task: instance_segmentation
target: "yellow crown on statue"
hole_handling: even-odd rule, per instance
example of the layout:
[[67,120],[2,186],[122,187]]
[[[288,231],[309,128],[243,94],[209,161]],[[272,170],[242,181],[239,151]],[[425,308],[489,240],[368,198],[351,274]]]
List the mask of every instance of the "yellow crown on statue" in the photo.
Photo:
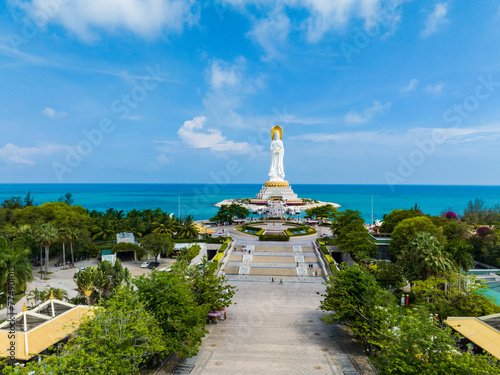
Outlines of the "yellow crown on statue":
[[287,181],[266,181],[265,184],[266,187],[289,187],[289,182]]

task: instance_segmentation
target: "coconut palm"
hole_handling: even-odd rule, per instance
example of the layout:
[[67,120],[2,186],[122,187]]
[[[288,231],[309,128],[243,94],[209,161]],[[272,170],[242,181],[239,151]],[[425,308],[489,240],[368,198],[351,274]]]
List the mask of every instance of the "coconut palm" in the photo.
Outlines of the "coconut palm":
[[91,301],[91,297],[92,293],[96,290],[95,282],[97,273],[96,267],[89,267],[82,271],[78,272],[76,281],[77,287],[77,291],[85,298],[88,305],[90,305]]
[[174,216],[169,214],[165,212],[160,214],[156,221],[152,223],[154,227],[153,231],[151,232],[156,233],[161,233],[172,234],[178,231],[178,225],[176,220]]
[[448,251],[453,262],[457,267],[457,268],[462,269],[467,272],[470,269],[474,267],[474,261],[473,257],[471,253],[473,249],[472,245],[462,241],[454,241],[449,243],[446,249]]
[[[27,283],[33,281],[33,272],[30,260],[31,250],[29,249],[15,247],[12,243],[8,243],[3,237],[0,237],[0,283],[3,287],[6,295],[10,276],[14,276],[14,281],[17,289],[22,291],[26,290]],[[9,272],[14,269],[16,272]]]
[[57,228],[51,223],[46,223],[39,226],[36,231],[36,235],[37,241],[44,247],[45,251],[45,277],[47,277],[48,270],[49,256],[49,251],[50,245],[59,239],[59,234]]
[[97,220],[95,226],[93,230],[96,234],[91,238],[96,239],[101,239],[105,242],[107,238],[112,237],[112,236],[114,232],[113,226],[113,222],[109,219],[104,217],[104,218]]
[[399,255],[398,262],[403,268],[407,277],[410,281],[421,280],[425,280],[429,277],[444,273],[453,269],[453,264],[436,237],[426,232],[421,232],[416,235],[405,250]]
[[178,228],[177,235],[181,238],[194,238],[198,235],[199,231],[195,224],[191,215],[187,215],[181,222],[179,229]]

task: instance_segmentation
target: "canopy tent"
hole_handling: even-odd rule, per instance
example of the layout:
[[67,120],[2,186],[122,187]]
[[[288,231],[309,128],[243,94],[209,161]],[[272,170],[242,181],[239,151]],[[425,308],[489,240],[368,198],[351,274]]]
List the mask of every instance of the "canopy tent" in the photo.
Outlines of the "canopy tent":
[[444,321],[447,324],[460,334],[487,352],[499,359],[500,359],[500,314],[495,314],[477,318],[473,317],[449,317]]
[[214,233],[215,233],[215,231],[209,228],[207,228],[202,225],[198,223],[194,223],[194,224],[198,230],[198,233],[201,234],[205,234],[210,235]]

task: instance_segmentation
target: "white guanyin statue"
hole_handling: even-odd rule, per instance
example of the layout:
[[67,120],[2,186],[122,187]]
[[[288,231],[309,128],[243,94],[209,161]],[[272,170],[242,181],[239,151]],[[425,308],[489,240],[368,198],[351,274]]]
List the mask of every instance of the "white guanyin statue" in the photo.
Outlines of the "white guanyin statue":
[[272,140],[270,148],[271,160],[269,173],[270,181],[284,181],[285,176],[283,164],[284,150],[282,139],[282,130],[280,126],[275,126],[272,130]]

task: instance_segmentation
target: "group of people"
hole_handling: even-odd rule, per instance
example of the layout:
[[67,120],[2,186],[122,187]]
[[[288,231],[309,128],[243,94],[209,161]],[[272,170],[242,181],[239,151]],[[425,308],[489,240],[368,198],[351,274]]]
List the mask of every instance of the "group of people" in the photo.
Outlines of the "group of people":
[[[283,285],[283,280],[281,277],[280,280],[279,284],[282,285]],[[271,278],[271,283],[274,283],[275,281],[274,277]]]
[[246,249],[248,248],[244,245],[243,247],[242,245],[242,249],[244,253],[247,253],[248,250],[248,254],[251,254],[251,249]]

